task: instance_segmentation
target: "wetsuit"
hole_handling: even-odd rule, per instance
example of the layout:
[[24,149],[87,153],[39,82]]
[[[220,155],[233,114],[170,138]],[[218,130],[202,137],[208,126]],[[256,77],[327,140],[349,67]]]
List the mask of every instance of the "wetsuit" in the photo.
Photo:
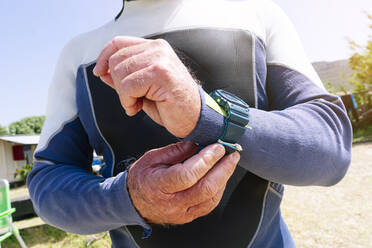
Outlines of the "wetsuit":
[[[352,135],[350,124],[343,105],[339,98],[327,92],[307,59],[292,25],[281,9],[269,0],[230,1],[226,0],[141,0],[129,2],[118,20],[110,22],[98,29],[78,36],[68,43],[60,56],[49,92],[47,117],[35,155],[34,168],[29,175],[27,182],[35,209],[45,222],[69,232],[87,234],[110,230],[113,247],[226,247],[294,247],[290,234],[280,214],[280,204],[283,193],[283,184],[331,186],[342,179],[349,165]],[[179,141],[142,112],[133,117],[126,116],[115,92],[92,75],[95,60],[105,44],[117,35],[169,39],[170,45],[191,47],[196,55],[208,51],[216,56],[224,52],[225,47],[233,48],[235,53],[213,64],[207,54],[190,64],[204,83],[201,89],[202,109],[197,126],[187,138],[205,146],[216,141],[224,130],[224,118],[205,104],[205,93],[216,88],[227,88],[238,79],[251,84],[258,94],[252,99],[244,99],[252,105],[250,112],[250,124],[252,131],[247,129],[240,142],[244,149],[238,167],[229,182],[220,204],[211,214],[183,226],[165,227],[147,224],[133,206],[126,186],[127,166],[149,149],[159,147]],[[105,162],[101,177],[93,176],[91,170],[93,149],[104,156]],[[218,76],[218,66],[230,69],[227,74]],[[152,234],[146,239],[140,239],[144,231],[152,230]],[[235,61],[239,56],[248,65],[243,67]]]

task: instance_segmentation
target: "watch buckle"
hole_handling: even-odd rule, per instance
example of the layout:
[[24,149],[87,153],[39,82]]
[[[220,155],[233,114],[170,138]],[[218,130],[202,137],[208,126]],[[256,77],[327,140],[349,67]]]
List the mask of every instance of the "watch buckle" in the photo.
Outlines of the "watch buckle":
[[223,141],[220,139],[216,142],[224,146],[226,146],[234,150],[239,152],[243,151],[243,149],[241,145],[237,143],[233,144],[235,143],[230,143]]

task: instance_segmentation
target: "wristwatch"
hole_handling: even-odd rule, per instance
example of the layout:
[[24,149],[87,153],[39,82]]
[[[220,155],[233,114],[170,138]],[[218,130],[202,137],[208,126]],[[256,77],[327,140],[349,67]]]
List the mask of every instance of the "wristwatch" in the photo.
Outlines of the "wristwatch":
[[240,139],[244,133],[249,122],[249,105],[242,100],[238,97],[224,90],[219,89],[214,91],[209,94],[219,106],[224,110],[225,114],[225,126],[224,131],[220,138],[218,142],[226,147],[229,152],[236,151],[241,151],[242,147],[238,143]]

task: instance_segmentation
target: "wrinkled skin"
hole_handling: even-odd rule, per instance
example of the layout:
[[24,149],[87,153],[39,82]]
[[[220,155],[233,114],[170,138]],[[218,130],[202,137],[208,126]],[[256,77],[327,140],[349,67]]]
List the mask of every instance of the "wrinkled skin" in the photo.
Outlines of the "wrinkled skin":
[[115,89],[119,96],[122,105],[128,115],[132,116],[142,110],[153,120],[160,125],[164,126],[169,132],[178,137],[183,138],[190,134],[195,127],[200,115],[201,103],[199,90],[198,86],[187,69],[178,57],[172,48],[166,41],[161,39],[153,40],[131,37],[120,36],[116,37],[104,47],[98,58],[94,72],[95,75],[100,77],[102,81]]
[[[153,40],[131,37],[120,36],[115,38],[105,46],[98,58],[94,72],[105,83],[115,89],[128,116],[133,116],[142,110],[153,120],[164,127],[175,136],[183,138],[189,135],[195,127],[199,119],[201,106],[199,87],[169,44],[161,39]],[[173,144],[162,148],[149,151],[133,164],[129,171],[127,179],[127,186],[134,206],[143,218],[149,222],[163,224],[182,224],[190,222],[197,218],[208,214],[217,206],[221,199],[228,180],[231,176],[240,158],[237,152],[224,157],[225,151],[223,146],[216,144],[208,146],[196,155],[197,147],[191,142]]]
[[181,142],[161,148],[149,151],[133,164],[129,171],[127,185],[134,205],[138,212],[149,222],[161,224],[182,224],[190,222],[197,218],[208,214],[217,206],[221,199],[228,180],[233,173],[240,158],[239,152],[235,152],[224,157],[225,151],[224,147],[218,144],[214,144],[205,148],[198,153],[193,155],[197,150],[197,146],[190,142]]

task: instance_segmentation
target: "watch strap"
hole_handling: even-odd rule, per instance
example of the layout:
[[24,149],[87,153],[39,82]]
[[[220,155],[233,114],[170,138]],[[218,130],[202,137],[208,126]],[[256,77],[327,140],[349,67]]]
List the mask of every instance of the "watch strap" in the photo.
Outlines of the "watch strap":
[[228,118],[225,118],[225,130],[223,134],[220,139],[228,143],[237,143],[243,135],[245,131],[246,128],[235,123],[231,121],[228,121]]
[[[227,112],[219,105],[218,104],[210,95],[205,92],[204,91],[205,102],[208,107],[212,109],[216,112],[226,117],[228,116]],[[249,125],[248,123],[245,127],[245,128],[252,129]]]

